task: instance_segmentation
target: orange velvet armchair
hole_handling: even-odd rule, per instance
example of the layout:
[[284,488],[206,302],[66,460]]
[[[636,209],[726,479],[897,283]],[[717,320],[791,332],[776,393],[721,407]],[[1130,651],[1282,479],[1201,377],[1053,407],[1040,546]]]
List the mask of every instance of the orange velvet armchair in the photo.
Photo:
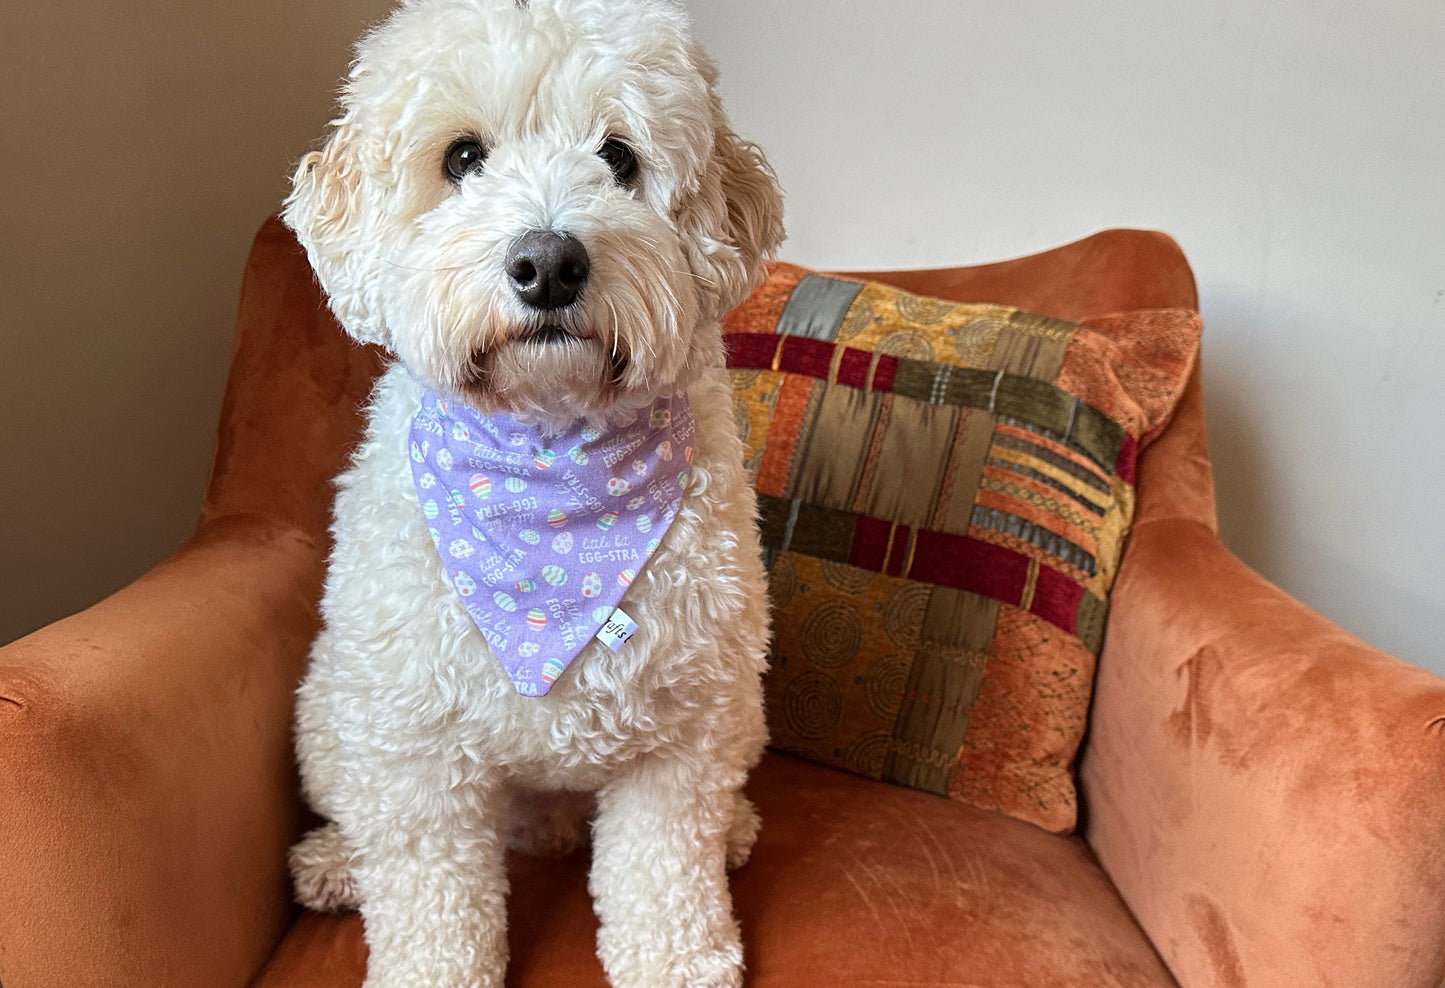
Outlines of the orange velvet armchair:
[[[1445,682],[1359,642],[1259,578],[1219,543],[1198,373],[1172,423],[1140,460],[1138,512],[1115,591],[1080,768],[1081,832],[1064,838],[980,809],[769,754],[749,785],[765,824],[752,861],[732,878],[752,986],[1358,986],[1438,988],[1445,973]],[[380,364],[377,353],[347,344],[326,313],[305,260],[288,232],[273,219],[259,233],[248,264],[214,464],[195,536],[152,571],[105,601],[0,650],[0,979],[6,988],[73,986],[357,988],[366,956],[359,918],[302,914],[291,903],[284,851],[307,823],[291,763],[291,704],[312,633],[327,544],[330,485],[361,425],[357,410]],[[1033,257],[987,266],[874,276],[928,295],[999,302],[1066,319],[1122,309],[1196,306],[1193,278],[1179,249],[1162,234],[1114,230]],[[582,855],[559,860],[512,860],[510,985],[602,986]]]

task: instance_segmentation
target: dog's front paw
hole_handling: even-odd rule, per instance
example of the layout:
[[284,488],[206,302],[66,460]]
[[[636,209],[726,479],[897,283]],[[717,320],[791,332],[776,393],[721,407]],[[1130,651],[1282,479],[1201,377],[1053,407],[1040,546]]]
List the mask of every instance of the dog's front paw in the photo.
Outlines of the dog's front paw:
[[734,942],[716,950],[705,952],[688,959],[682,967],[680,979],[673,983],[690,988],[741,988],[743,972],[743,954],[741,942]]
[[334,821],[309,832],[289,851],[289,862],[295,886],[295,896],[298,903],[311,909],[322,912],[341,912],[358,909],[359,898],[352,867],[354,852]]
[[665,949],[651,949],[636,939],[636,930],[614,938],[608,935],[610,931],[605,926],[599,931],[598,948],[599,956],[614,988],[740,988],[743,975],[743,951],[740,941],[734,938],[719,945],[675,951],[675,944]]

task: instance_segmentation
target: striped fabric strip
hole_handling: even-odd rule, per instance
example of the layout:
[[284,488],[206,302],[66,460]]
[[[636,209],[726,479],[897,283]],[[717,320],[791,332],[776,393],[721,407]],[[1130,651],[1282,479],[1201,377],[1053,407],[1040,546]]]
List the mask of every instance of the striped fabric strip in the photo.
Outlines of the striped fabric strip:
[[1051,488],[1070,498],[1092,514],[1101,517],[1107,509],[1107,505],[1098,504],[1074,488],[1054,477],[1017,460],[993,457],[986,461],[987,465],[999,470],[1005,470]]
[[1112,499],[1113,494],[1108,475],[1092,464],[1086,466],[1076,460],[1071,450],[1037,431],[1023,427],[1014,420],[1005,419],[1000,421],[992,441],[993,445],[1025,454],[1043,462],[1092,489],[1105,499]]
[[974,593],[1026,610],[1061,629],[1082,638],[1095,622],[1101,626],[1105,603],[1062,573],[1010,548],[966,536],[894,524],[883,519],[772,496],[759,495],[762,542],[771,550],[792,552],[851,565],[888,575]]
[[1094,556],[1085,549],[1046,528],[1015,515],[980,505],[974,507],[972,521],[975,526],[1004,534],[1035,546],[1092,577],[1096,572],[1096,562]]
[[818,379],[864,390],[886,392],[927,402],[987,410],[1002,417],[1022,421],[1053,434],[1086,453],[1100,468],[1117,473],[1132,484],[1137,443],[1123,428],[1100,411],[1048,383],[1005,372],[953,367],[945,377],[934,363],[844,347],[841,356],[834,351],[843,345],[824,340],[759,333],[731,333],[724,335],[729,368],[771,370]]

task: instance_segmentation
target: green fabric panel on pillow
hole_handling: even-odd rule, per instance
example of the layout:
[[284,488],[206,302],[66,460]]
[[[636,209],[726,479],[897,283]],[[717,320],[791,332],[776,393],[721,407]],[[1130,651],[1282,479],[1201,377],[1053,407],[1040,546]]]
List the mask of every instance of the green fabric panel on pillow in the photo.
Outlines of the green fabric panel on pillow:
[[807,275],[795,288],[779,321],[779,334],[827,340],[832,340],[837,336],[840,325],[861,288],[858,283],[811,275]]

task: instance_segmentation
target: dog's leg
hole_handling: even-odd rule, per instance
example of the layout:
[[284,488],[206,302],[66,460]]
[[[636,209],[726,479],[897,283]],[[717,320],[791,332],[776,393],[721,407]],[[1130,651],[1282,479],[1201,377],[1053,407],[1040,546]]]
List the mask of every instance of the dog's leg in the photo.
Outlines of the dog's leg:
[[347,840],[356,850],[353,869],[370,954],[364,988],[502,988],[507,960],[505,902],[507,887],[504,858],[506,819],[505,797],[499,787],[449,786],[436,772],[426,771],[426,759],[417,758],[371,777],[386,783],[367,800],[355,799],[337,817]]
[[598,953],[614,988],[735,988],[742,983],[742,949],[727,880],[728,843],[736,812],[734,791],[711,784],[704,772],[675,758],[652,756],[599,792],[590,887],[599,920]]

